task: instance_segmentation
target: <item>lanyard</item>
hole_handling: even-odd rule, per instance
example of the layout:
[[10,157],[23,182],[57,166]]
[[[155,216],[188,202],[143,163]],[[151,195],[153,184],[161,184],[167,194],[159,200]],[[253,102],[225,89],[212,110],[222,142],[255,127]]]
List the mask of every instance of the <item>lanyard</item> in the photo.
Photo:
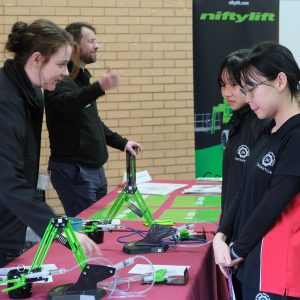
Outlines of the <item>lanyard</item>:
[[235,294],[232,282],[232,268],[227,268],[228,274],[228,282],[229,296],[230,300],[236,300]]

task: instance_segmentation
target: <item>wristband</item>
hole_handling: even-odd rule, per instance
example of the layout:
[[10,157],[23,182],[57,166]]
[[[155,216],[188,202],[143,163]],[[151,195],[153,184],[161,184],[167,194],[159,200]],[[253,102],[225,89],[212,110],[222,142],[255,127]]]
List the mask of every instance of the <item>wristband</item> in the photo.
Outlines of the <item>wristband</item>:
[[230,253],[231,259],[235,259],[239,258],[239,255],[237,255],[233,248],[233,244],[235,244],[233,242],[229,244]]

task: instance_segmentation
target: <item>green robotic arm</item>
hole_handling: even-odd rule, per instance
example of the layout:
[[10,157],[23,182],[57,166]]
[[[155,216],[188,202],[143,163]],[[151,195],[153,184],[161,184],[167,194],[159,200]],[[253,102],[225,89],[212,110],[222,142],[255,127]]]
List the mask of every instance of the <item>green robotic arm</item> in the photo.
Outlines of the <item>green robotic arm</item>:
[[42,265],[44,260],[53,241],[56,239],[61,243],[71,249],[79,266],[81,273],[76,283],[70,283],[55,287],[49,291],[47,299],[52,300],[72,298],[73,299],[81,299],[81,295],[89,295],[91,299],[100,299],[106,294],[105,290],[97,287],[97,283],[114,275],[116,269],[113,267],[89,264],[85,254],[67,217],[59,217],[51,219],[46,229],[30,268],[21,270],[17,268],[8,272],[6,280],[0,281],[2,283],[7,284],[7,288],[3,289],[2,292],[8,292],[9,297],[15,299],[23,299],[31,297],[32,293],[32,283],[39,281],[47,281],[49,275],[64,274],[67,270],[63,269],[47,270],[42,270]]

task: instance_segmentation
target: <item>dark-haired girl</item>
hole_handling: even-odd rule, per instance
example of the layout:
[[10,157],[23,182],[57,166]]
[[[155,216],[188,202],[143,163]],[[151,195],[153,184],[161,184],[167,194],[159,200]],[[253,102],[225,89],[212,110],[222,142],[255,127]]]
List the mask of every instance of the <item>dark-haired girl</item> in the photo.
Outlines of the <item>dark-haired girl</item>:
[[[227,209],[221,221],[218,232],[214,240],[214,249],[216,262],[227,277],[227,267],[237,268],[237,277],[241,281],[244,300],[266,299],[270,300],[285,299],[300,299],[300,193],[300,119],[299,90],[300,70],[292,54],[286,47],[274,42],[264,42],[254,48],[242,63],[235,77],[251,108],[260,119],[273,118],[273,122],[252,151],[245,165],[242,185],[238,196]],[[228,248],[226,241],[230,235],[232,242]]]
[[[225,147],[223,155],[223,163],[222,174],[223,180],[222,185],[221,206],[222,210],[221,219],[231,202],[238,193],[242,179],[244,165],[254,146],[263,133],[266,126],[266,121],[259,120],[246,101],[246,97],[240,92],[240,87],[234,76],[240,65],[250,50],[246,49],[242,49],[231,53],[225,58],[221,65],[218,76],[218,81],[221,93],[224,99],[233,111],[229,124],[229,129],[228,140]],[[239,282],[233,274],[232,278],[236,299],[242,299],[242,294]]]

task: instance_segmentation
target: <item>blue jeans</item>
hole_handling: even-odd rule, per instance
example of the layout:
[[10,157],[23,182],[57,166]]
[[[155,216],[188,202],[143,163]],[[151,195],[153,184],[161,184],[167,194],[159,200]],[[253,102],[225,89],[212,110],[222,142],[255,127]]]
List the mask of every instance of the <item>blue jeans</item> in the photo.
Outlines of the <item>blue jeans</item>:
[[78,164],[55,162],[53,160],[49,160],[48,170],[50,171],[51,182],[57,193],[63,206],[67,216],[74,217],[93,204],[98,200],[107,194],[107,181],[103,167],[99,168],[92,168]]

